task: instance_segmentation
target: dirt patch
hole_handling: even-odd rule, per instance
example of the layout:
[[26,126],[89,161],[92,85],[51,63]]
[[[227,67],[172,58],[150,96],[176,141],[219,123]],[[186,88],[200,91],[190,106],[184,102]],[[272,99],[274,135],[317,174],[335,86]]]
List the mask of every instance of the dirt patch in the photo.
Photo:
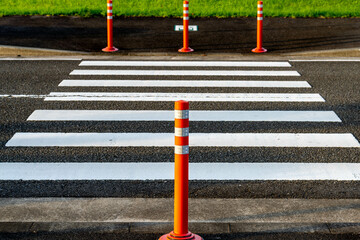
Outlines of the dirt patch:
[[[107,45],[106,32],[106,19],[102,17],[90,18],[68,17],[22,16],[0,17],[0,45],[5,45],[91,52],[99,52]],[[268,49],[269,53],[284,53],[360,47],[360,19],[356,18],[316,19],[292,18],[264,18],[264,47]],[[182,32],[174,32],[174,25],[181,25],[183,20],[174,18],[114,18],[114,45],[118,48],[120,53],[139,52],[175,52],[182,47]],[[229,18],[225,19],[207,18],[190,19],[190,25],[199,25],[199,32],[190,32],[190,46],[198,52],[211,53],[250,53],[251,49],[256,47],[256,18]]]

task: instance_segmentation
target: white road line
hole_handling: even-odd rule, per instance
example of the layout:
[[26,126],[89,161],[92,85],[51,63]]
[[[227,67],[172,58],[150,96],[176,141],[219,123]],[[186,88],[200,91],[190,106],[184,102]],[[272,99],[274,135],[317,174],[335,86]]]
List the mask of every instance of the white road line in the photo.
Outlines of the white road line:
[[[0,163],[0,180],[143,180],[174,180],[174,163],[157,162],[157,163],[140,162],[136,163],[110,163],[103,162],[99,163]],[[329,180],[356,181],[360,180],[360,163],[208,163],[189,163],[189,180],[291,180]]]
[[146,75],[167,76],[301,76],[297,71],[254,71],[250,70],[236,71],[222,71],[208,70],[204,71],[196,70],[73,70],[69,75],[127,75],[142,76]]
[[82,61],[78,66],[152,66],[167,67],[171,66],[176,67],[292,67],[288,62],[265,62],[245,61],[241,62],[225,61]]
[[[320,133],[190,133],[190,146],[195,147],[292,147],[360,147],[359,143],[352,134],[348,133],[322,134]],[[7,147],[49,147],[53,146],[62,147],[170,147],[174,146],[174,133],[60,133],[45,133],[17,132],[6,144]]]
[[319,94],[291,93],[156,93],[150,92],[146,93],[134,92],[64,92],[51,92],[45,99],[45,101],[176,101],[182,99],[189,101],[201,101],[206,102],[210,101],[215,102],[326,102]]
[[274,88],[311,88],[307,81],[209,81],[211,80],[205,81],[173,80],[63,80],[58,86],[65,87],[251,87]]
[[[259,121],[298,122],[341,122],[341,119],[332,111],[202,111],[192,110],[189,112],[191,121]],[[102,110],[36,110],[29,116],[28,121],[174,121],[174,111],[169,111],[157,110],[153,111],[149,110],[140,111]]]
[[288,60],[290,61],[295,62],[360,62],[360,59],[296,59],[292,60]]
[[0,98],[44,98],[48,96],[49,95],[18,95],[6,94],[2,94],[1,96],[0,94]]
[[0,58],[0,61],[80,61],[83,59],[81,58]]

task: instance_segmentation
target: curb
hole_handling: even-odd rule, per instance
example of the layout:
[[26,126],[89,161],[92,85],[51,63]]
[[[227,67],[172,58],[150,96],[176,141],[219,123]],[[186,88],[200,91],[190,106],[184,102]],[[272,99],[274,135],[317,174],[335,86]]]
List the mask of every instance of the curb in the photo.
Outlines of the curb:
[[[11,198],[2,198],[0,202],[0,233],[25,233],[48,232],[90,232],[113,233],[156,233],[163,234],[169,232],[173,229],[173,198]],[[340,234],[348,233],[355,234],[360,234],[360,199],[207,199],[189,198],[189,230],[195,233],[203,234],[264,233],[307,233]]]
[[360,57],[360,48],[346,48],[342,49],[335,49],[327,50],[309,51],[297,52],[289,53],[285,53],[282,55],[291,56],[295,56],[314,57],[342,57],[347,58],[356,57]]
[[[99,222],[5,222],[0,224],[0,233],[20,233],[57,232],[79,232],[124,233],[133,233],[140,234],[149,233],[164,234],[173,230],[173,222],[123,222],[119,223]],[[333,234],[360,234],[360,223],[310,223],[237,223],[227,223],[189,222],[189,230],[194,233],[205,234],[215,234],[260,233],[310,233]]]
[[75,51],[60,50],[54,49],[40,48],[26,47],[16,46],[0,45],[0,56],[5,57],[10,57],[8,56],[15,57],[26,57],[30,56],[34,57],[35,56],[39,57],[48,56],[71,56],[78,55],[76,56],[83,55],[89,55],[91,54],[87,52]]
[[262,59],[264,60],[277,58],[284,59],[293,59],[299,57],[320,57],[318,58],[326,57],[349,58],[360,58],[360,48],[355,48],[335,49],[329,50],[307,51],[300,52],[278,53],[254,54],[252,53],[245,54],[241,53],[214,53],[194,52],[185,54],[176,52],[121,52],[115,53],[91,52],[86,52],[39,48],[15,46],[0,45],[0,57],[15,57],[20,59],[26,57],[43,57],[49,56],[53,57],[58,56],[58,57],[65,56],[76,56],[86,58],[92,58],[95,56],[98,58],[103,59],[121,57],[168,57],[191,58],[234,58],[234,60],[239,59]]

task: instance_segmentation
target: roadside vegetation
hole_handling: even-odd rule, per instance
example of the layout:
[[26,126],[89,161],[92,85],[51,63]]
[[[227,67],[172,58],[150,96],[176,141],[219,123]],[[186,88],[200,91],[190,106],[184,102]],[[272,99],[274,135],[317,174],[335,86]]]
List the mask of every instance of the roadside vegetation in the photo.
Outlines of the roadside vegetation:
[[[106,0],[0,0],[0,16],[23,15],[64,15],[88,17],[106,15]],[[264,15],[269,17],[360,17],[360,0],[264,0]],[[182,0],[113,0],[113,12],[115,16],[136,17],[182,17]],[[256,10],[257,0],[190,0],[190,13],[192,17],[252,17],[256,16]]]

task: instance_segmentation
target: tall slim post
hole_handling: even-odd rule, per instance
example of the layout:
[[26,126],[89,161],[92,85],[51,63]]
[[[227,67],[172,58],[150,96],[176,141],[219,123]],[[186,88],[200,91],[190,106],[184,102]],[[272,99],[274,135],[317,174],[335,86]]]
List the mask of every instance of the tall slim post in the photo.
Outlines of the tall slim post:
[[183,48],[182,48],[177,51],[182,52],[193,52],[194,50],[190,48],[189,47],[189,38],[188,40],[189,32],[189,2],[190,1],[186,0],[184,1],[183,2]]
[[268,51],[262,47],[263,37],[263,3],[262,1],[258,1],[257,10],[257,46],[256,48],[252,50],[252,52],[257,53],[263,53]]
[[107,47],[102,49],[102,51],[107,52],[114,52],[119,50],[113,46],[113,22],[112,5],[112,0],[107,0],[107,41],[108,45]]
[[168,234],[163,235],[159,240],[202,240],[201,237],[188,231],[188,190],[189,168],[189,102],[181,100],[175,102],[175,165],[174,198],[174,230]]

